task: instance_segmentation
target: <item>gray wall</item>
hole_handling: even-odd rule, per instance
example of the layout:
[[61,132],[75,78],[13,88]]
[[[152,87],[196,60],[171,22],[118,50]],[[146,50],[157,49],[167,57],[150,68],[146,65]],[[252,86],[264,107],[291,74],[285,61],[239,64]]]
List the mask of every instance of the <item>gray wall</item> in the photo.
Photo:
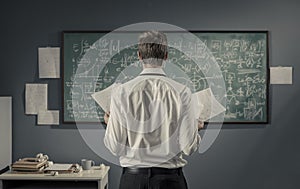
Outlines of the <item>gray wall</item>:
[[[270,87],[270,125],[230,125],[223,129],[215,142],[208,151],[203,154],[196,154],[188,158],[189,164],[185,167],[185,172],[190,188],[229,189],[241,188],[246,189],[275,189],[279,188],[292,189],[300,187],[299,177],[300,173],[300,128],[298,122],[300,107],[299,98],[300,94],[299,83],[300,52],[298,53],[300,41],[300,2],[295,0],[277,1],[247,0],[249,1],[235,0],[186,1],[160,0],[117,0],[47,1],[34,0],[26,1],[9,0],[0,2],[1,36],[0,51],[1,55],[0,64],[0,96],[7,95],[13,95],[13,159],[35,155],[39,152],[47,153],[54,162],[79,162],[83,157],[110,164],[100,159],[84,142],[74,126],[62,124],[58,127],[43,126],[36,126],[36,116],[25,116],[24,111],[24,85],[28,82],[49,83],[49,109],[61,109],[61,80],[38,80],[37,50],[38,46],[59,46],[61,42],[61,30],[111,30],[129,24],[138,22],[153,21],[169,23],[188,29],[199,30],[270,30],[270,65],[294,66],[294,85],[276,85]],[[114,189],[118,188],[118,182],[121,169],[115,165],[111,165],[110,186]]]

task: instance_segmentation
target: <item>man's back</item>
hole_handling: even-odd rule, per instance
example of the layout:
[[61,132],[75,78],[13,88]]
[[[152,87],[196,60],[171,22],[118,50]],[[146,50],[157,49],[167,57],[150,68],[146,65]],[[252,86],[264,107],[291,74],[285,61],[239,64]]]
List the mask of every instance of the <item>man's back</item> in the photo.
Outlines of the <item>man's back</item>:
[[165,76],[164,72],[159,68],[147,68],[138,77],[122,85],[115,90],[112,99],[111,116],[105,140],[106,146],[114,153],[120,156],[120,162],[123,167],[156,167],[175,168],[184,166],[186,162],[182,157],[182,152],[189,155],[196,149],[198,141],[197,126],[192,109],[191,96],[190,90],[185,86]]

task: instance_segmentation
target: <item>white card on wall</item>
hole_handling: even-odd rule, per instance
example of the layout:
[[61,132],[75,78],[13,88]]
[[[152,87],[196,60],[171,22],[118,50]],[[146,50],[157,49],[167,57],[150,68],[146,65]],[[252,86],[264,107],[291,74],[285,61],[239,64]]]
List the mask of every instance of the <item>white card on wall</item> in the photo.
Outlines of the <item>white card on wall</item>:
[[38,125],[59,125],[59,110],[49,110],[45,111],[42,111],[38,113]]
[[39,77],[42,78],[60,78],[60,48],[58,47],[47,47],[43,48],[38,48],[39,72]]
[[36,115],[41,111],[46,111],[48,107],[47,104],[48,98],[48,94],[47,92],[48,88],[48,84],[26,84],[25,95],[25,110],[26,114],[35,115]]
[[293,68],[291,67],[282,67],[278,66],[280,67],[270,67],[270,84],[292,84],[293,80],[292,82],[293,72]]

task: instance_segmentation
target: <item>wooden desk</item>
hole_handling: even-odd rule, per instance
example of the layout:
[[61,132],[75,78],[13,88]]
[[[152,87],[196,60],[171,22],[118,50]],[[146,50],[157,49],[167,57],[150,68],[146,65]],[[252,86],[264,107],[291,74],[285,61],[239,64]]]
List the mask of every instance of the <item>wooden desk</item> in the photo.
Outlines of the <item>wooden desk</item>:
[[100,168],[99,166],[95,166],[90,170],[84,170],[79,173],[64,174],[60,174],[56,176],[53,176],[49,174],[23,174],[11,173],[11,171],[9,171],[0,175],[0,180],[2,181],[3,185],[3,189],[8,188],[11,184],[10,180],[15,182],[12,183],[16,183],[15,181],[28,181],[32,182],[39,181],[37,182],[49,181],[53,182],[62,181],[71,181],[75,182],[84,181],[88,181],[97,182],[97,188],[99,189],[103,189],[108,188],[108,172],[110,168],[109,166],[105,166],[104,168]]

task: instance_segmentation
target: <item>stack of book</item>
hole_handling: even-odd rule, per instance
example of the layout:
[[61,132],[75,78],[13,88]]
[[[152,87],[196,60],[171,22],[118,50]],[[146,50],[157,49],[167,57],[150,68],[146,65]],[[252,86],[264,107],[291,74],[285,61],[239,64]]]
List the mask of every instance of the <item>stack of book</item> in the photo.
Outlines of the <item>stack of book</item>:
[[39,173],[43,172],[44,168],[48,166],[48,161],[47,159],[35,158],[23,158],[13,163],[11,167],[12,171],[17,172],[22,172],[27,173],[25,172],[34,173]]

